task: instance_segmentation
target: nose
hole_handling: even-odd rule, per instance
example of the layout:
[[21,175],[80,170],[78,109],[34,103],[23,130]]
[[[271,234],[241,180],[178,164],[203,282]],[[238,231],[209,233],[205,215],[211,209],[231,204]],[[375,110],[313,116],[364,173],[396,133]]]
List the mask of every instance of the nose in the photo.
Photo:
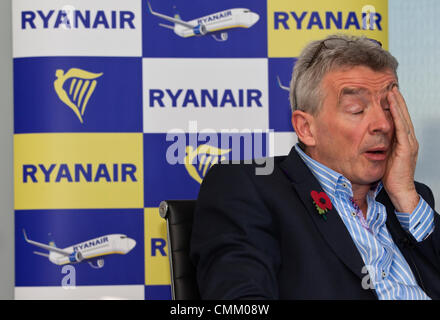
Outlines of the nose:
[[394,125],[390,111],[383,108],[380,103],[375,103],[372,111],[370,115],[371,115],[369,127],[370,134],[384,133],[388,133],[392,130]]
[[259,17],[259,15],[253,12],[249,13],[249,22],[250,26],[253,26],[257,21],[258,23]]
[[127,247],[127,252],[131,251],[136,245],[136,241],[133,239],[128,238],[127,241],[126,245]]

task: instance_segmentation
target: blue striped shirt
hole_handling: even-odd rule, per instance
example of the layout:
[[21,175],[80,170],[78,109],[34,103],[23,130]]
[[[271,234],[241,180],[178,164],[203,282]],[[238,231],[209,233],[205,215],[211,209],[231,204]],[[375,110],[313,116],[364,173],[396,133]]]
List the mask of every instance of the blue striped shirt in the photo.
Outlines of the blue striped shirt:
[[[418,285],[414,276],[408,264],[392,239],[385,223],[387,218],[386,208],[375,199],[383,186],[381,182],[367,194],[367,210],[366,219],[363,219],[356,214],[356,210],[350,199],[353,195],[350,180],[306,155],[297,144],[295,149],[317,179],[341,218],[350,234],[365,264],[366,270],[361,271],[369,274],[370,284],[376,291],[379,300],[425,300],[430,299]],[[420,201],[412,214],[395,212],[398,219],[405,231],[409,232],[419,242],[427,238],[434,231],[434,210],[420,197]]]

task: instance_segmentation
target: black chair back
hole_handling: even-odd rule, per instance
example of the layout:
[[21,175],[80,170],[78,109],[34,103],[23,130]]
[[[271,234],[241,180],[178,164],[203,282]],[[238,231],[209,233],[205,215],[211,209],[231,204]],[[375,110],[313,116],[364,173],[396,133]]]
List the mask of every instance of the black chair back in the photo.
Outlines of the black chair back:
[[196,271],[189,257],[190,242],[192,229],[193,218],[196,200],[168,200],[160,202],[159,212],[161,217],[167,221],[167,227],[168,249],[170,262],[171,280],[172,296],[173,300],[196,300],[200,299],[196,276]]

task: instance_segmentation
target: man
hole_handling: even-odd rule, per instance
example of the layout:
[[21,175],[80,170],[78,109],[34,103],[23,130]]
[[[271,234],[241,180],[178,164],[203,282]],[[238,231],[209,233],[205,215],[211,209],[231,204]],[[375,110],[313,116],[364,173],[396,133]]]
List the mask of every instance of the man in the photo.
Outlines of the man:
[[434,211],[434,200],[431,190],[426,186],[414,181],[418,144],[406,104],[398,88],[397,61],[375,41],[367,38],[336,35],[310,43],[302,52],[295,66],[290,91],[292,122],[299,142],[286,157],[276,157],[274,171],[268,175],[256,175],[254,165],[217,165],[210,170],[202,184],[196,208],[191,247],[192,258],[197,270],[198,285],[203,299],[435,299],[440,298],[440,235],[439,216]]

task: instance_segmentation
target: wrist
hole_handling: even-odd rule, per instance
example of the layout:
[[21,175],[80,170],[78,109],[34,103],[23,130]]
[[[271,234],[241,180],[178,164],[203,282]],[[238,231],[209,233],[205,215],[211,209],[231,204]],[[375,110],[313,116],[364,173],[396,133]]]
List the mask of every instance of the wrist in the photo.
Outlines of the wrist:
[[407,213],[411,214],[414,211],[418,204],[420,200],[420,196],[418,194],[415,189],[413,190],[408,192],[404,192],[400,193],[396,196],[394,196],[390,195],[390,198],[397,212]]

